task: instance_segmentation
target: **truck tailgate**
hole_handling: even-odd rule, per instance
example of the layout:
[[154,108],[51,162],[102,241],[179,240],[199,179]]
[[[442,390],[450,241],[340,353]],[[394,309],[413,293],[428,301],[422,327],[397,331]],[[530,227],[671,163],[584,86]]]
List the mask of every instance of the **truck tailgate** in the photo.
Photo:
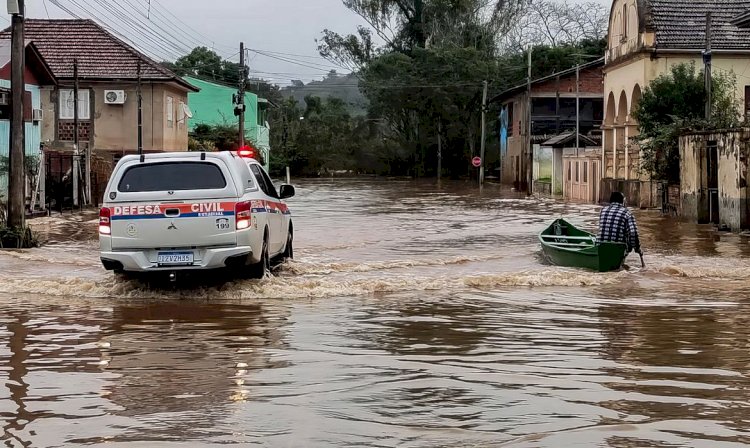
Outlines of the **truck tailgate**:
[[236,245],[235,220],[234,210],[236,199],[210,199],[176,203],[161,202],[157,203],[124,203],[110,204],[112,236],[112,250],[145,249],[166,249],[226,246]]

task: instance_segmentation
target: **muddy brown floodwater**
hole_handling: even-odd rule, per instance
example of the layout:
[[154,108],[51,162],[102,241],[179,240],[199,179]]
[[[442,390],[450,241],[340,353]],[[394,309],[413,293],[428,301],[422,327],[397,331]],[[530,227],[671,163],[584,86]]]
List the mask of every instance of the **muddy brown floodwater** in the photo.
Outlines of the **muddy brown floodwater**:
[[50,217],[33,224],[50,240],[43,249],[0,253],[0,445],[11,447],[106,446],[237,446],[500,447],[729,447],[750,445],[750,244],[745,236],[715,233],[709,228],[679,223],[651,212],[638,212],[648,267],[631,257],[631,269],[607,275],[544,265],[535,235],[554,218],[564,216],[585,227],[595,228],[598,207],[524,198],[489,186],[483,193],[462,183],[431,184],[397,180],[303,180],[293,201],[297,259],[272,278],[257,282],[193,276],[175,288],[116,278],[99,268],[95,215]]

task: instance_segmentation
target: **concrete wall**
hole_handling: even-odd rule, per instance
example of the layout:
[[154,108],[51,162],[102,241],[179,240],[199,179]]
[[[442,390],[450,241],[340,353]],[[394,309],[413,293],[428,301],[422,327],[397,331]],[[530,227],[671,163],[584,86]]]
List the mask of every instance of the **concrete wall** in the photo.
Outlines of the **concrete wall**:
[[704,144],[703,139],[699,136],[684,136],[680,140],[680,214],[685,218],[695,222],[707,222],[708,218],[707,193],[704,191],[705,179],[700,178],[705,175],[704,156]]
[[517,96],[504,103],[513,106],[513,122],[509,124],[509,130],[507,144],[507,152],[503,163],[502,182],[506,184],[511,184],[520,189],[525,189],[526,180],[526,168],[528,161],[524,159],[524,150],[526,142],[527,126],[527,104],[526,93]]
[[748,156],[750,152],[750,129],[710,132],[685,135],[680,140],[681,172],[681,212],[684,217],[703,223],[708,222],[710,206],[708,190],[708,157],[707,142],[716,142],[718,163],[718,185],[719,213],[718,226],[736,231],[750,227],[748,216]]

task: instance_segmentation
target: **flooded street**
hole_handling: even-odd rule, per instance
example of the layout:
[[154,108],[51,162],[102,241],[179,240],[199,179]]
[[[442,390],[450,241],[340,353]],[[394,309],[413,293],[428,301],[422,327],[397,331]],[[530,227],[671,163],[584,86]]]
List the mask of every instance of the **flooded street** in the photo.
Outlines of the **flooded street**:
[[398,180],[314,180],[301,182],[290,204],[294,215],[296,260],[272,278],[257,282],[192,276],[175,288],[114,277],[99,266],[95,215],[53,216],[35,222],[50,244],[39,249],[0,254],[0,445],[9,447],[106,446],[238,446],[499,447],[731,447],[750,445],[750,241],[745,236],[717,233],[706,227],[680,223],[653,212],[637,212],[647,267],[633,255],[626,271],[604,274],[547,266],[542,260],[536,234],[560,216],[586,228],[596,229],[599,207],[525,198],[490,185],[481,193],[463,183],[434,184]]

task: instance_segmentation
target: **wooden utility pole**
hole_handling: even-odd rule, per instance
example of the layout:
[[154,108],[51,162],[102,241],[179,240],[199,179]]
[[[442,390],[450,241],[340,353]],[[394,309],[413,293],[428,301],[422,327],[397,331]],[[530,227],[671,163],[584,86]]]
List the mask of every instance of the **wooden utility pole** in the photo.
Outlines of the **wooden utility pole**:
[[706,49],[703,54],[705,89],[706,93],[705,114],[706,120],[710,120],[712,115],[712,22],[712,13],[709,11],[706,16]]
[[527,173],[527,194],[532,195],[533,177],[533,159],[532,136],[532,102],[531,87],[532,65],[532,54],[533,48],[529,45],[528,52],[527,95],[527,109],[526,113],[527,119],[527,137],[526,141],[527,161],[527,165],[526,169]]
[[486,127],[486,111],[487,107],[488,87],[488,82],[485,80],[483,83],[483,99],[482,103],[481,124],[481,134],[480,157],[481,160],[479,176],[479,183],[481,187],[484,183],[485,161]]
[[245,146],[245,95],[246,79],[245,58],[244,42],[240,42],[240,65],[238,98],[239,118],[239,146],[241,147]]
[[11,96],[12,100],[9,161],[8,207],[7,222],[8,227],[20,229],[25,228],[25,173],[24,164],[25,152],[24,96],[25,92],[24,78],[25,66],[24,17],[24,0],[18,0],[18,9],[12,14],[11,29]]
[[138,111],[137,124],[138,128],[137,135],[137,147],[138,153],[140,156],[143,152],[143,134],[142,99],[142,86],[141,65],[141,61],[139,57],[137,65],[137,103]]
[[74,119],[74,146],[72,170],[73,188],[73,204],[75,208],[79,205],[80,189],[80,179],[79,175],[80,171],[79,132],[79,93],[78,70],[78,60],[74,58],[73,67],[74,84],[73,93]]
[[438,152],[437,156],[438,160],[437,173],[438,182],[442,181],[441,180],[442,174],[442,116],[438,120]]
[[581,132],[581,88],[581,65],[580,63],[576,65],[576,157],[578,157],[578,149],[581,144],[580,138]]

